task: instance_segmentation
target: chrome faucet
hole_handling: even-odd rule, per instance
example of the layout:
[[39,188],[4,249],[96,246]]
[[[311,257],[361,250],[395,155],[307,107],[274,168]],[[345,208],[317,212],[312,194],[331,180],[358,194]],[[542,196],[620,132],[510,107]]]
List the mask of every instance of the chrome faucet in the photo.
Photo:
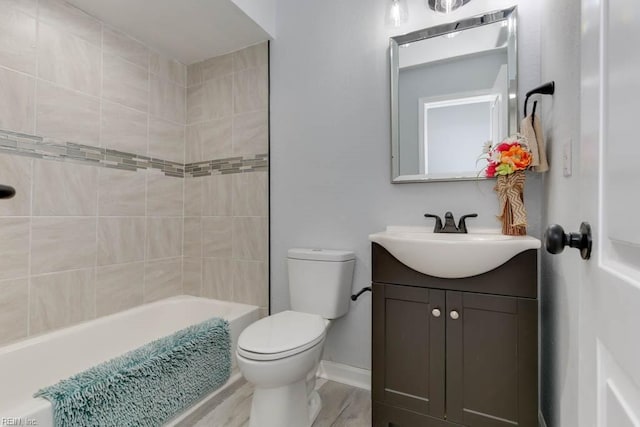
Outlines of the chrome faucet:
[[456,226],[452,212],[449,211],[445,213],[445,222],[443,227],[442,219],[438,216],[433,214],[425,214],[424,216],[428,218],[434,218],[435,222],[434,233],[467,233],[466,220],[468,218],[474,218],[478,216],[476,213],[464,215],[460,218],[458,225]]

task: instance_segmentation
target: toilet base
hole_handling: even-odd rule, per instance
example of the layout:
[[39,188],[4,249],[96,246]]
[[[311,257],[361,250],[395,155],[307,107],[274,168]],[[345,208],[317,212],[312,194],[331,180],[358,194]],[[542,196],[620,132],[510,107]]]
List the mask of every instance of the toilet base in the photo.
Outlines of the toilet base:
[[249,426],[254,427],[308,427],[312,425],[319,413],[322,405],[320,396],[314,389],[309,396],[307,392],[307,382],[303,380],[297,383],[277,388],[261,389],[255,388],[253,396]]

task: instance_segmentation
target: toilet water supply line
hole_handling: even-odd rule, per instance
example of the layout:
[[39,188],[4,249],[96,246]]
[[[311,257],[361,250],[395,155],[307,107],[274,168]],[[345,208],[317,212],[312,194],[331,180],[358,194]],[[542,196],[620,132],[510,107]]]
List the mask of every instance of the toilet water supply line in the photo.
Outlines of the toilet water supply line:
[[356,301],[363,293],[372,291],[372,288],[370,287],[364,287],[357,293],[351,296],[351,300],[354,301]]

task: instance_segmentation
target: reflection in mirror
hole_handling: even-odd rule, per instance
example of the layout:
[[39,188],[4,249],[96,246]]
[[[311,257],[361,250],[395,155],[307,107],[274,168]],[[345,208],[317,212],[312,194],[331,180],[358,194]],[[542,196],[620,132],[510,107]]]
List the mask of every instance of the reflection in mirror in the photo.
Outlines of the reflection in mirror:
[[431,28],[391,39],[392,109],[392,160],[393,182],[418,182],[435,180],[478,179],[477,159],[486,141],[498,142],[517,131],[517,77],[515,8],[489,14]]

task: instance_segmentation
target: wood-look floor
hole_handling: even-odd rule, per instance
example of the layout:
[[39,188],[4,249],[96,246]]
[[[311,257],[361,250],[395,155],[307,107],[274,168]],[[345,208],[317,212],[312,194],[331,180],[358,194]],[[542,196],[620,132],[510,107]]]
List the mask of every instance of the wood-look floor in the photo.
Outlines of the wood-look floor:
[[[317,388],[322,400],[322,409],[312,427],[371,427],[371,399],[369,391],[322,379],[318,379]],[[241,386],[237,387],[233,393],[225,398],[219,405],[196,423],[194,427],[244,427],[249,425],[249,418],[253,388],[250,384],[244,382]]]

